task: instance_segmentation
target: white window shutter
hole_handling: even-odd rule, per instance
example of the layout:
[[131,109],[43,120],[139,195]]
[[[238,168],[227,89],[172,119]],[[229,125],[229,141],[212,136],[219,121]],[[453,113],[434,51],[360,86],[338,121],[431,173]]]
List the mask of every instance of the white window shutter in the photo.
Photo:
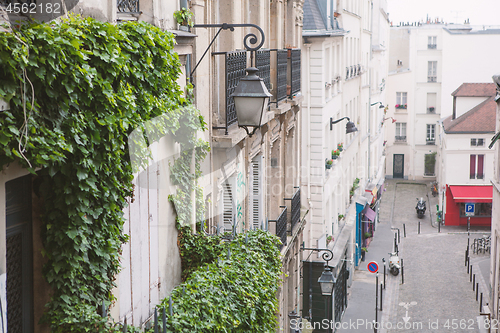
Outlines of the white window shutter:
[[252,225],[252,228],[260,228],[262,221],[262,210],[262,197],[263,193],[262,186],[262,172],[261,163],[262,159],[261,156],[257,156],[251,160],[250,185],[250,217]]
[[232,228],[234,224],[234,192],[233,188],[229,179],[224,182],[223,187],[223,215],[222,213],[223,220],[224,232],[232,232]]

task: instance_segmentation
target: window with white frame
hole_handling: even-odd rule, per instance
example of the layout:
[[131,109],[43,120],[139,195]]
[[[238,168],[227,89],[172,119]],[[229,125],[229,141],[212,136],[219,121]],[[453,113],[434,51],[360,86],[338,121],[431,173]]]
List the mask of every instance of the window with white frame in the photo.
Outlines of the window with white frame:
[[263,196],[264,192],[262,187],[263,185],[262,159],[262,155],[257,155],[251,160],[250,169],[250,198],[249,202],[250,210],[250,217],[252,228],[260,228],[263,224]]
[[437,82],[437,61],[428,61],[428,77],[427,82]]
[[428,49],[436,49],[437,47],[437,36],[428,36]]
[[426,142],[428,144],[435,144],[435,124],[427,124]]
[[407,92],[396,92],[396,108],[406,108],[407,106]]
[[406,141],[406,123],[400,122],[396,122],[396,129],[395,140],[398,141]]
[[482,138],[471,138],[471,144],[469,145],[474,146],[480,146],[480,147],[484,146],[484,139]]

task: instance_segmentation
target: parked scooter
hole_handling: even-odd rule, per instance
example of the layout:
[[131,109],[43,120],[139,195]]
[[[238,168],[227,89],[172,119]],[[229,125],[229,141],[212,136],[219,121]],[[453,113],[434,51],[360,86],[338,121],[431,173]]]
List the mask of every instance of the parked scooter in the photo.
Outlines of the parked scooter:
[[394,253],[388,253],[390,254],[389,265],[389,271],[393,276],[397,276],[399,273],[401,267],[400,264],[400,260],[398,255],[397,252],[392,252]]
[[426,203],[423,199],[423,198],[418,199],[417,197],[417,204],[415,208],[418,216],[418,218],[422,218],[425,214],[426,208]]

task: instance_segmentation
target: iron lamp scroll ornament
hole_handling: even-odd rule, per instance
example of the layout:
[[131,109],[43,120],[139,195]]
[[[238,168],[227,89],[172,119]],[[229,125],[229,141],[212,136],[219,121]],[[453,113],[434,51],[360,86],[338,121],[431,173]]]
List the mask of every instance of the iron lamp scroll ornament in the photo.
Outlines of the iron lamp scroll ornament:
[[305,248],[303,243],[302,245],[302,250],[309,250],[317,252],[322,252],[322,258],[325,262],[325,268],[318,280],[320,284],[321,290],[323,296],[331,296],[336,282],[336,279],[333,274],[332,269],[327,263],[333,258],[333,253],[330,249],[326,249],[320,248],[322,249],[312,248]]
[[376,102],[369,105],[374,106],[377,104],[380,104],[379,108],[385,108],[385,106],[381,103],[383,102]]
[[[252,136],[258,128],[262,126],[263,115],[265,109],[268,105],[269,100],[272,96],[265,86],[263,79],[257,76],[258,69],[254,67],[246,68],[247,75],[240,80],[231,96],[234,102],[238,126],[244,128],[248,135]],[[265,40],[265,36],[263,31],[258,25],[252,24],[234,24],[225,23],[221,24],[200,24],[192,26],[195,28],[220,28],[193,70],[190,74],[190,81],[192,82],[192,75],[222,30],[228,30],[233,31],[237,27],[251,27],[257,29],[261,35],[260,43],[258,43],[258,37],[253,33],[249,33],[245,35],[243,42],[245,49],[251,52],[251,66],[254,58],[254,53],[262,47]],[[248,127],[253,127],[253,131],[249,132]]]
[[335,124],[347,118],[348,122],[346,125],[346,134],[347,134],[358,131],[358,130],[355,125],[350,119],[349,117],[344,117],[334,121],[333,118],[330,118],[330,130],[333,130],[333,124]]

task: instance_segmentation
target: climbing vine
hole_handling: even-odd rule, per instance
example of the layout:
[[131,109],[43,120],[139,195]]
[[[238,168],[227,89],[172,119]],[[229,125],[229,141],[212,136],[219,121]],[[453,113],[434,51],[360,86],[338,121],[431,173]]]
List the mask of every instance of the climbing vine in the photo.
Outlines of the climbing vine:
[[204,129],[204,123],[198,111],[192,107],[178,108],[187,103],[176,82],[180,72],[180,61],[173,51],[174,41],[173,35],[143,22],[128,22],[116,25],[74,16],[47,24],[31,23],[21,25],[17,31],[0,33],[0,97],[10,103],[10,111],[0,112],[0,168],[16,160],[37,176],[36,189],[43,201],[43,254],[48,259],[42,271],[53,292],[43,319],[54,332],[88,332],[109,331],[112,324],[98,314],[97,307],[104,300],[108,305],[114,300],[110,290],[115,286],[114,279],[119,270],[120,247],[128,238],[123,233],[123,210],[133,193],[132,182],[133,176],[128,147],[128,135],[146,122],[161,115],[164,124],[155,128],[163,135],[172,134],[182,147],[190,147],[173,165],[173,174],[179,185],[179,191],[172,201],[184,200],[176,207],[180,212],[180,222],[187,221],[189,200],[185,195],[194,185],[194,176],[187,172],[187,154],[192,156],[193,148],[199,173],[199,162],[207,152],[207,144],[195,139],[195,131]]

